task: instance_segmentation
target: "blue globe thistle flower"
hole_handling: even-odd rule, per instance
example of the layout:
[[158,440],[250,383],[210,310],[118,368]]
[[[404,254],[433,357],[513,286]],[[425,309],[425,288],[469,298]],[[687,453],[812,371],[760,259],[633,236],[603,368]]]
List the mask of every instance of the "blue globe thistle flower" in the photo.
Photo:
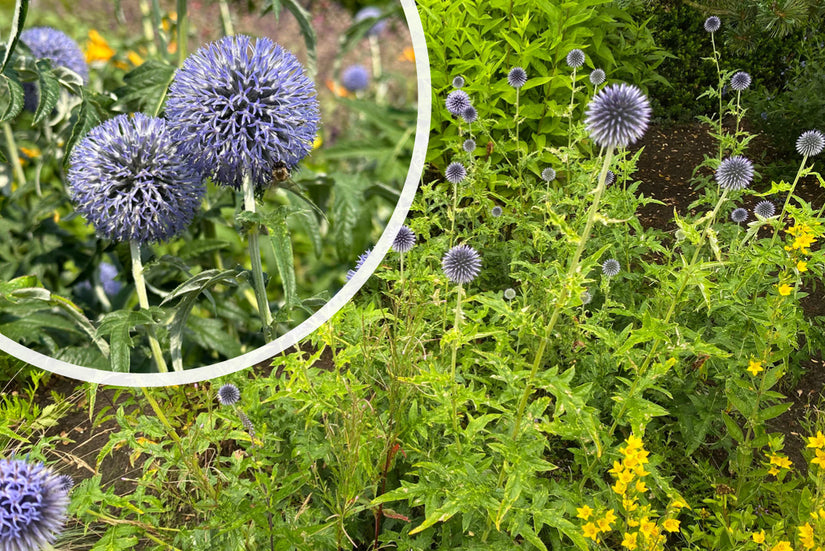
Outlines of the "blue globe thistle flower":
[[759,216],[763,218],[769,218],[775,215],[776,209],[775,205],[771,202],[767,200],[763,200],[758,203],[754,208],[754,214]]
[[751,78],[749,74],[741,71],[736,73],[731,77],[731,81],[730,85],[733,90],[740,91],[747,89],[751,83]]
[[471,107],[471,103],[468,94],[462,90],[455,90],[449,93],[444,103],[450,113],[456,116],[460,116],[467,107]]
[[397,252],[404,253],[408,252],[412,249],[416,242],[416,235],[407,225],[402,225],[393,241],[392,246],[393,250]]
[[[20,41],[28,47],[36,58],[50,60],[53,67],[63,67],[71,70],[80,76],[84,84],[88,83],[89,71],[84,55],[77,43],[66,34],[51,27],[35,27],[23,31],[20,36]],[[23,82],[24,92],[24,108],[30,111],[35,111],[39,101],[39,92],[34,82]]]
[[651,113],[649,101],[637,86],[622,84],[615,84],[604,88],[597,94],[589,104],[586,111],[586,127],[592,139],[599,145],[605,147],[625,147],[634,143],[641,138],[647,128]]
[[58,479],[59,487],[63,489],[68,494],[74,486],[74,481],[71,476],[63,474],[64,475],[58,475]]
[[102,262],[99,267],[100,281],[104,291],[107,295],[114,296],[122,289],[122,283],[115,280],[115,279],[118,274],[118,269],[113,264],[106,262]]
[[368,71],[363,65],[350,65],[342,72],[341,81],[344,87],[350,92],[355,92],[366,89],[369,85],[370,76]]
[[477,120],[478,112],[473,106],[469,106],[462,111],[461,116],[466,123],[471,123]]
[[515,298],[516,294],[515,290],[511,288],[506,288],[503,294],[504,298],[508,300],[512,300]]
[[615,179],[615,174],[612,170],[608,170],[605,177],[605,187],[607,187],[614,183]]
[[718,31],[721,25],[721,22],[718,16],[710,16],[705,20],[704,24],[704,28],[707,32],[712,33]]
[[[357,12],[354,18],[354,24],[370,18],[381,18],[383,14],[380,8],[373,6],[367,6]],[[387,27],[387,20],[380,19],[366,32],[367,36],[377,36]]]
[[796,148],[799,153],[804,156],[809,157],[815,156],[822,152],[825,147],[825,135],[818,130],[809,130],[800,135],[796,143]]
[[251,37],[239,35],[225,37],[201,48],[186,59],[170,86],[166,108],[169,124],[187,159],[204,176],[209,176],[217,183],[239,189],[246,173],[256,187],[267,187],[271,182],[273,169],[282,164],[291,170],[311,152],[318,129],[320,114],[315,85],[304,73],[303,68],[294,55],[267,38],[259,38],[253,43]]
[[747,220],[748,216],[748,211],[744,208],[739,207],[733,210],[731,214],[731,220],[736,223],[741,223]]
[[580,67],[584,64],[585,58],[584,52],[580,49],[573,49],[567,54],[566,59],[567,64],[572,68],[576,68]]
[[556,177],[556,171],[552,167],[548,167],[543,169],[541,173],[541,177],[543,181],[548,182],[553,181]]
[[134,241],[140,244],[168,240],[182,233],[192,220],[201,203],[204,190],[201,179],[192,168],[179,160],[181,156],[175,139],[164,120],[136,113],[132,116],[124,114],[108,120],[91,130],[71,152],[71,167],[68,174],[68,190],[77,210],[91,222],[99,235],[117,242]]
[[463,87],[465,84],[465,79],[461,76],[455,76],[452,81],[452,85],[455,89],[459,89]]
[[523,68],[519,67],[513,67],[509,72],[507,77],[508,83],[511,87],[518,89],[522,87],[526,84],[528,78],[526,72]]
[[54,542],[63,526],[69,501],[68,491],[64,486],[64,481],[41,462],[33,463],[18,459],[1,459],[0,464],[0,551],[37,551]]
[[602,84],[606,78],[606,74],[604,70],[600,69],[596,69],[592,71],[589,78],[591,83],[596,86]]
[[465,152],[470,153],[474,152],[477,146],[476,141],[472,139],[468,139],[466,140],[465,140],[462,147]]
[[446,276],[454,283],[465,284],[471,282],[480,273],[481,261],[480,255],[472,248],[466,245],[457,245],[452,248],[446,253],[442,259],[442,268]]
[[490,212],[493,217],[499,217],[503,214],[503,210],[502,207],[498,206],[494,206],[491,210]]
[[220,404],[224,406],[230,406],[236,404],[241,398],[240,392],[237,386],[228,382],[220,387],[217,393],[217,399]]
[[453,162],[445,169],[445,176],[448,181],[452,183],[456,184],[460,182],[465,178],[467,173],[465,167],[461,163],[457,162]]
[[619,262],[615,259],[608,259],[603,263],[602,268],[602,273],[608,277],[612,277],[616,275],[620,272],[621,267]]
[[346,281],[349,281],[363,265],[367,259],[371,252],[371,249],[367,249],[365,252],[360,255],[356,263],[355,268],[347,271],[346,277]]
[[752,163],[746,158],[742,156],[737,156],[723,160],[720,164],[715,173],[715,177],[720,186],[725,189],[738,190],[746,188],[750,183],[753,177],[754,171]]
[[240,418],[242,425],[253,438],[255,434],[255,428],[253,423],[243,411],[237,411]]

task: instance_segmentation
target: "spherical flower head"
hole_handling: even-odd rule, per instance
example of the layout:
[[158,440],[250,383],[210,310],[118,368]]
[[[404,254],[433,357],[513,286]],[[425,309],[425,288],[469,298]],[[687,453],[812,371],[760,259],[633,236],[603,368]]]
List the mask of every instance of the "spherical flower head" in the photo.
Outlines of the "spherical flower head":
[[815,156],[822,152],[825,147],[825,135],[818,130],[809,130],[800,135],[796,143],[796,149],[801,155],[809,157]]
[[[382,17],[382,12],[380,8],[373,6],[367,6],[357,12],[354,18],[354,24],[369,18],[378,18]],[[367,36],[377,36],[386,28],[387,24],[386,20],[378,20],[367,32]]]
[[115,280],[115,279],[118,274],[118,269],[113,264],[106,262],[102,262],[99,267],[100,273],[100,281],[104,291],[107,295],[112,296],[116,295],[122,288],[122,283]]
[[442,259],[442,268],[446,276],[454,283],[465,284],[471,282],[480,273],[481,263],[480,255],[471,247],[462,244],[454,247],[447,252]]
[[634,143],[641,138],[647,128],[651,113],[650,105],[648,100],[638,87],[622,83],[611,85],[602,89],[593,99],[588,106],[586,112],[586,126],[591,137],[598,145],[606,147],[625,147]]
[[361,254],[356,262],[355,268],[347,271],[346,277],[346,281],[349,281],[363,265],[371,253],[371,249],[367,249],[364,253]]
[[600,69],[596,69],[591,72],[589,79],[592,84],[597,86],[603,83],[606,79],[606,74],[604,70]]
[[608,170],[605,177],[605,187],[607,187],[614,183],[615,179],[615,174],[612,170]]
[[411,250],[415,244],[416,240],[416,235],[410,228],[403,224],[400,228],[392,244],[393,251],[405,253]]
[[543,181],[548,182],[553,181],[556,177],[556,171],[552,167],[548,167],[543,169],[541,173],[541,177]]
[[567,64],[572,68],[576,68],[580,67],[584,64],[585,58],[584,52],[580,49],[573,49],[567,54],[566,59]]
[[503,214],[503,210],[502,207],[498,206],[493,206],[490,212],[493,217],[499,217]]
[[459,89],[463,87],[465,84],[465,79],[461,76],[455,76],[452,81],[452,85],[455,89]]
[[515,290],[511,288],[507,288],[504,292],[503,294],[504,298],[508,300],[512,300],[515,298],[516,294]]
[[459,162],[453,162],[445,169],[445,176],[448,181],[455,184],[459,183],[465,179],[467,173],[465,167]]
[[756,204],[754,210],[754,214],[759,216],[763,218],[769,218],[775,215],[776,209],[775,205],[770,201],[764,200]]
[[468,139],[466,140],[465,140],[462,147],[465,152],[470,153],[474,152],[477,146],[476,141],[472,139]]
[[749,74],[741,71],[734,74],[731,78],[731,88],[737,91],[741,91],[746,89],[750,86],[751,82],[751,78]]
[[77,210],[93,224],[99,236],[118,242],[135,241],[139,244],[169,240],[183,232],[192,220],[201,203],[204,190],[201,178],[190,166],[183,162],[176,140],[164,120],[136,113],[132,116],[124,114],[108,120],[91,130],[71,152],[71,167],[68,174],[68,190]]
[[707,32],[712,33],[718,31],[721,25],[721,22],[718,16],[710,16],[705,20],[704,24],[704,28]]
[[746,188],[750,183],[753,177],[754,171],[752,163],[746,158],[742,156],[736,156],[722,161],[716,171],[715,177],[720,186],[725,189],[736,190],[740,190]]
[[20,36],[20,40],[31,50],[33,55],[39,59],[49,59],[54,67],[63,67],[71,70],[81,76],[84,84],[88,82],[89,70],[83,53],[77,43],[67,35],[62,32],[50,27],[37,27],[24,30]]
[[521,67],[513,67],[509,72],[507,78],[508,84],[512,87],[518,89],[522,87],[526,84],[528,78],[525,70]]
[[363,65],[352,65],[344,69],[341,77],[341,81],[344,87],[350,92],[355,92],[366,89],[369,85],[370,76],[368,71]]
[[462,90],[454,90],[448,94],[445,103],[446,107],[450,113],[456,116],[460,116],[467,107],[471,107],[471,103],[468,94]]
[[58,478],[59,487],[63,489],[65,492],[69,493],[74,486],[74,481],[71,476],[63,474],[65,475],[59,475]]
[[266,187],[271,183],[273,169],[282,164],[288,169],[294,168],[312,149],[320,121],[320,114],[315,85],[305,74],[303,68],[294,55],[267,38],[259,38],[253,42],[249,36],[238,35],[225,37],[203,47],[188,57],[177,72],[169,90],[165,113],[187,159],[202,176],[209,176],[217,183],[239,189],[246,174],[256,187]]
[[608,259],[603,263],[602,268],[602,273],[608,277],[612,277],[616,275],[620,272],[621,267],[619,262],[615,259]]
[[461,116],[466,123],[471,123],[477,120],[478,114],[476,109],[472,106],[468,106],[462,111]]
[[583,305],[589,304],[592,300],[592,296],[590,292],[586,290],[585,290],[581,293],[580,298],[581,300]]
[[220,404],[224,406],[230,406],[236,404],[241,398],[240,392],[237,386],[228,382],[220,387],[217,394],[217,399]]
[[1,459],[0,464],[0,548],[4,551],[37,551],[53,543],[63,526],[69,501],[68,492],[61,478],[40,462],[34,463],[17,459]]
[[731,220],[736,223],[741,223],[747,220],[748,216],[748,211],[744,208],[739,207],[733,210],[731,214]]

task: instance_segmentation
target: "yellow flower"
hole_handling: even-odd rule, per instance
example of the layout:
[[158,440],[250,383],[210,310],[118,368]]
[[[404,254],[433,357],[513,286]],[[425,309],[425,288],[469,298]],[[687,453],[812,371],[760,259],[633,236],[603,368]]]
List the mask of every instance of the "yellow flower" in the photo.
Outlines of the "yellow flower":
[[323,143],[323,139],[320,134],[318,135],[317,135],[313,141],[312,148],[314,150],[320,148]]
[[816,436],[808,437],[808,443],[807,447],[820,448],[825,448],[825,436],[819,429]]
[[641,519],[640,526],[640,532],[647,537],[652,537],[656,532],[656,527],[655,523],[650,521],[646,517]]
[[643,441],[639,438],[634,435],[630,435],[626,440],[627,446],[627,450],[637,449],[635,448],[641,449],[643,446]]
[[819,449],[815,449],[816,457],[811,460],[811,464],[817,465],[821,468],[825,469],[825,451]]
[[636,503],[635,499],[629,498],[631,499],[625,498],[622,502],[623,509],[627,512],[632,512],[638,508],[638,503]]
[[621,472],[618,477],[618,481],[620,481],[625,484],[629,484],[633,479],[633,473],[630,471],[626,470],[622,472]]
[[768,474],[775,476],[778,474],[779,474],[780,470],[777,467],[773,466],[769,469]]
[[593,512],[593,509],[586,505],[581,508],[577,508],[577,518],[580,518],[587,521]]
[[89,39],[86,45],[85,53],[87,63],[90,63],[98,61],[105,62],[109,60],[115,55],[115,51],[109,46],[106,40],[102,37],[98,31],[93,29],[88,32]]
[[127,54],[127,58],[131,64],[136,67],[142,65],[145,59],[135,52],[130,50]]
[[593,540],[594,541],[598,542],[598,536],[599,530],[593,522],[589,522],[582,527],[584,536]]
[[671,532],[677,532],[679,529],[680,520],[670,518],[664,521],[663,526],[666,531]]
[[683,508],[688,507],[688,505],[682,499],[678,498],[672,502],[670,506],[674,508],[680,509]]
[[802,260],[798,261],[796,267],[799,272],[803,272],[807,271],[807,262],[805,261],[800,261]]
[[605,514],[603,518],[597,521],[600,531],[605,532],[610,532],[610,526],[616,519],[613,509],[609,509]]
[[640,493],[643,493],[647,491],[646,483],[640,480],[636,482],[635,487],[636,491]]
[[810,524],[806,522],[805,524],[799,527],[800,540],[803,546],[807,549],[812,549],[814,546],[814,535],[813,528]]
[[765,532],[766,531],[762,530],[758,533],[753,533],[752,536],[753,541],[758,544],[761,543],[765,542]]
[[637,540],[638,532],[634,532],[632,533],[624,533],[624,536],[621,545],[631,551],[635,550],[637,547]]
[[41,154],[40,150],[36,148],[29,148],[21,146],[19,149],[27,158],[33,159],[39,157]]
[[618,494],[623,495],[626,493],[627,489],[627,484],[619,480],[618,479],[612,488],[614,492]]
[[793,551],[793,549],[790,543],[790,542],[782,540],[778,544],[771,548],[771,551]]
[[786,284],[782,284],[778,286],[778,291],[781,296],[786,296],[790,295],[792,290],[793,290],[793,287]]
[[413,47],[406,47],[398,57],[398,61],[402,61],[413,62],[415,61],[415,56]]
[[750,360],[748,368],[746,370],[754,376],[756,376],[759,372],[764,371],[761,361]]
[[770,456],[770,464],[776,465],[781,468],[788,469],[792,469],[792,464],[788,457],[775,454]]

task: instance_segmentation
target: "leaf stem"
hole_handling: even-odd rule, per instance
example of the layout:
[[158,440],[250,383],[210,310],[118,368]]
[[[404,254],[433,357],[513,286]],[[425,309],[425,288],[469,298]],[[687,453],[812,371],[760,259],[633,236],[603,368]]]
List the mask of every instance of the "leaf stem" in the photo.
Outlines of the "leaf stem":
[[[148,309],[149,305],[143,273],[143,268],[141,260],[140,244],[133,240],[129,242],[132,260],[132,272],[135,283],[136,291],[140,307],[144,309]],[[164,373],[169,371],[165,361],[159,344],[155,336],[153,327],[148,327],[148,337],[152,354],[159,372]]]
[[458,340],[460,335],[461,313],[461,308],[463,289],[463,285],[459,283],[457,289],[457,298],[453,330],[456,334],[452,342],[451,365],[451,381],[452,385],[451,392],[452,418],[454,431],[456,435],[456,442],[459,455],[462,451],[458,421],[456,398],[456,371]]
[[[18,181],[20,187],[26,186],[26,178],[18,155],[16,143],[11,126],[8,122],[3,122],[2,125],[10,162],[12,166],[15,177]],[[14,191],[14,186],[8,191]]]
[[[264,335],[267,342],[271,341],[271,325],[273,320],[270,309],[263,277],[263,271],[258,236],[260,227],[256,223],[251,225],[248,231],[248,244],[255,294]],[[243,178],[242,188],[244,196],[244,209],[251,213],[256,213],[256,205],[253,186],[250,175],[246,173]]]

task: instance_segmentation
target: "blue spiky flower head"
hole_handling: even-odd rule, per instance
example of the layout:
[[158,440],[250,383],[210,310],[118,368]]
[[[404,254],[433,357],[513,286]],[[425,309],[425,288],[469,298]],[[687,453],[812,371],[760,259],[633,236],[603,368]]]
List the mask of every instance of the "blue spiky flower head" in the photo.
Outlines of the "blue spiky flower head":
[[460,183],[465,178],[467,173],[465,168],[462,163],[457,162],[453,162],[445,169],[445,176],[448,181],[454,184]]
[[461,76],[455,76],[452,81],[452,85],[455,89],[459,89],[463,87],[465,84],[465,79]]
[[368,70],[362,65],[350,65],[342,71],[341,81],[344,87],[350,92],[355,92],[366,89],[369,85],[370,76]]
[[748,211],[744,208],[739,207],[733,210],[731,214],[731,220],[736,223],[740,223],[746,221],[748,216]]
[[730,85],[733,90],[740,91],[747,89],[751,83],[751,78],[749,74],[743,71],[739,71],[732,76]]
[[775,215],[776,210],[776,206],[772,202],[767,200],[763,200],[756,204],[754,208],[754,214],[759,216],[763,218],[769,218]]
[[363,265],[371,253],[371,249],[367,249],[365,252],[360,255],[356,263],[355,268],[347,271],[346,277],[346,281],[349,281]]
[[585,59],[585,53],[580,49],[573,49],[567,54],[566,59],[568,66],[575,68],[581,67],[584,63]]
[[493,217],[499,217],[503,214],[503,210],[501,206],[495,205],[497,206],[492,207],[490,212]]
[[463,143],[463,150],[468,153],[472,153],[476,149],[477,145],[474,139],[468,138]]
[[556,171],[552,167],[548,167],[543,169],[541,173],[541,177],[545,182],[549,182],[553,181],[556,177]]
[[54,542],[63,526],[69,501],[68,492],[61,478],[40,462],[34,463],[19,459],[0,459],[0,548],[4,551],[37,551]]
[[400,227],[392,244],[393,251],[404,253],[409,252],[415,244],[416,240],[416,235],[408,226],[404,225]]
[[455,90],[449,93],[445,101],[445,106],[452,115],[460,116],[467,107],[471,107],[471,103],[468,94],[462,90]]
[[712,33],[718,31],[721,25],[721,22],[718,16],[710,16],[705,20],[704,24],[704,28],[707,32]]
[[589,79],[592,84],[597,86],[603,83],[606,78],[606,74],[604,70],[598,68],[591,72]]
[[217,399],[220,404],[224,406],[230,406],[240,401],[241,396],[240,391],[236,385],[230,383],[226,383],[219,388],[217,394]]
[[471,247],[462,244],[455,246],[448,251],[442,259],[442,268],[445,274],[452,282],[462,284],[468,283],[477,277],[480,272],[481,264],[480,254]]
[[615,174],[612,170],[608,170],[606,173],[605,180],[605,188],[613,184],[615,180]]
[[722,160],[715,173],[715,177],[720,186],[724,189],[739,190],[746,188],[750,183],[753,177],[754,171],[752,163],[746,158],[742,156],[736,156]]
[[818,130],[809,130],[800,135],[796,143],[796,148],[799,153],[804,156],[809,157],[815,156],[822,152],[825,147],[825,135]]
[[478,114],[476,109],[471,105],[462,110],[461,116],[466,123],[471,123],[477,120]]
[[602,89],[589,104],[586,111],[586,126],[591,137],[598,145],[606,147],[625,147],[634,143],[642,137],[647,128],[651,113],[650,105],[648,100],[638,87],[622,83],[611,85]]
[[621,267],[619,262],[615,259],[608,259],[603,263],[602,267],[602,271],[604,275],[608,277],[612,277],[616,275],[620,272]]
[[132,116],[124,114],[108,120],[91,130],[72,151],[70,169],[68,175],[68,190],[77,210],[91,222],[100,236],[117,242],[134,241],[140,244],[167,240],[182,233],[192,220],[201,203],[204,189],[200,178],[192,168],[181,162],[179,149],[164,120],[136,113]]
[[[357,12],[354,18],[354,24],[370,18],[380,18],[383,16],[381,9],[375,6],[367,6]],[[377,36],[386,28],[387,24],[386,20],[380,19],[367,31],[367,36]]]
[[23,31],[20,36],[20,40],[31,50],[33,55],[39,59],[49,59],[54,67],[60,66],[71,70],[82,77],[84,84],[88,82],[89,72],[84,55],[77,43],[66,34],[51,27],[35,27]]
[[289,169],[294,168],[312,149],[320,121],[319,107],[315,85],[305,74],[303,68],[294,55],[267,38],[259,38],[253,42],[249,36],[238,35],[225,37],[201,48],[187,59],[177,72],[169,90],[166,111],[170,126],[187,159],[204,177],[209,176],[217,183],[239,189],[246,174],[256,187],[267,187],[271,181],[273,169],[282,163]]
[[518,89],[522,87],[526,84],[527,80],[527,75],[525,70],[521,67],[513,67],[509,72],[507,77],[508,83],[511,87]]

